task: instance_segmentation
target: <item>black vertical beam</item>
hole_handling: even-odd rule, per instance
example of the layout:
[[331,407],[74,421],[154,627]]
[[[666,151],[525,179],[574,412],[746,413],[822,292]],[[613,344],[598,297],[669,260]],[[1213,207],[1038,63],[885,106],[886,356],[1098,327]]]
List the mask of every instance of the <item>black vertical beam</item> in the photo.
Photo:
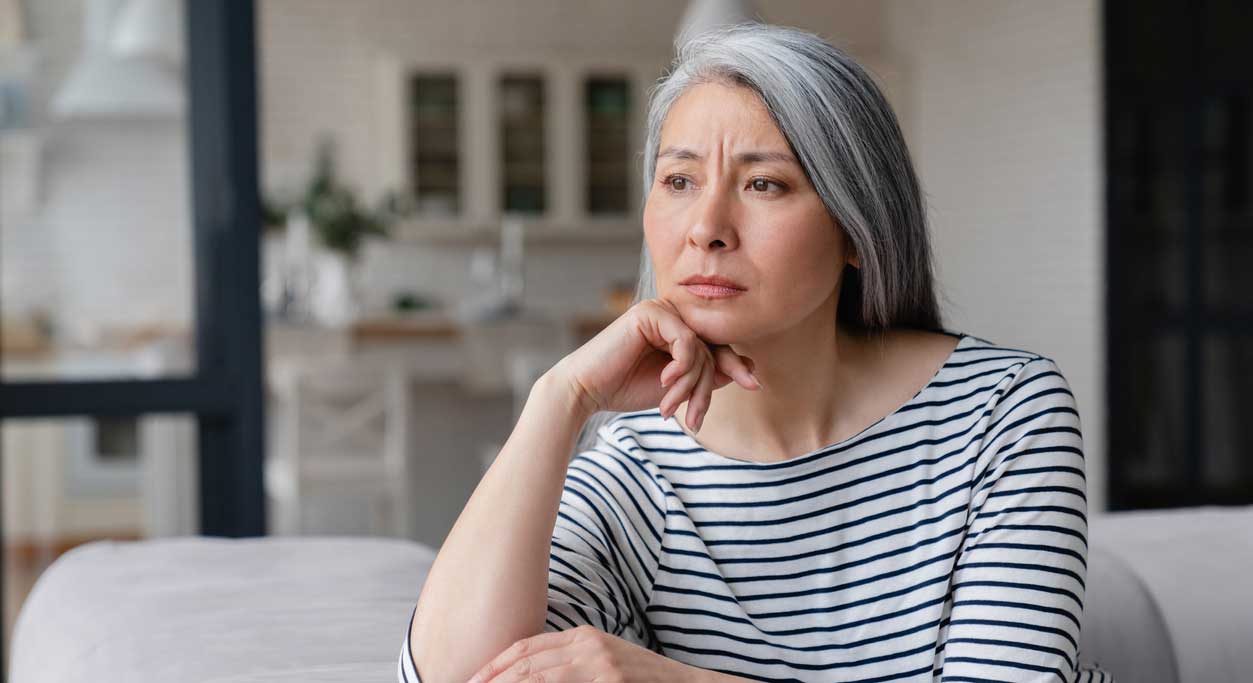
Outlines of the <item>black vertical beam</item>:
[[196,247],[196,296],[198,372],[202,378],[223,377],[232,409],[221,415],[201,415],[199,429],[201,534],[231,537],[257,536],[266,534],[263,480],[264,417],[262,374],[262,320],[259,297],[260,202],[258,188],[256,61],[253,0],[186,1],[186,19],[191,175]]
[[[3,438],[0,438],[0,683],[5,683],[7,679],[5,619],[6,568],[4,530],[4,516],[3,493],[5,489],[3,472],[4,466]],[[3,381],[2,362],[4,353],[0,352],[0,395],[3,394]],[[0,409],[0,418],[5,414]],[[4,425],[3,420],[0,419],[0,426]],[[4,297],[0,297],[1,304]],[[0,315],[0,322],[4,317]]]
[[2,439],[0,439],[0,683],[7,681],[7,667],[5,655],[5,608],[4,595],[6,591],[6,579],[5,545],[3,529],[3,494],[4,489],[3,466],[4,455]]
[[1106,0],[1101,4],[1102,67],[1103,119],[1105,220],[1104,245],[1106,275],[1104,291],[1106,318],[1106,330],[1104,376],[1107,413],[1106,448],[1107,476],[1106,480],[1107,508],[1112,511],[1123,508],[1123,496],[1120,484],[1126,479],[1122,473],[1124,465],[1120,457],[1121,433],[1120,426],[1124,409],[1115,392],[1122,386],[1119,355],[1123,343],[1119,333],[1122,315],[1117,296],[1117,283],[1121,282],[1119,250],[1122,246],[1117,238],[1120,217],[1116,206],[1112,180],[1115,154],[1113,135],[1116,113],[1122,103],[1116,96],[1111,77],[1117,52],[1114,48],[1116,41],[1114,0]]
[[1205,456],[1201,421],[1204,414],[1202,380],[1203,317],[1205,309],[1202,275],[1202,234],[1204,227],[1203,199],[1204,159],[1204,108],[1208,89],[1202,76],[1203,54],[1204,1],[1199,1],[1192,5],[1188,16],[1189,24],[1186,28],[1188,38],[1184,51],[1194,74],[1183,86],[1185,97],[1185,137],[1187,171],[1185,175],[1185,265],[1187,293],[1185,311],[1185,416],[1186,448],[1183,505],[1199,505],[1208,498],[1202,479],[1202,462]]

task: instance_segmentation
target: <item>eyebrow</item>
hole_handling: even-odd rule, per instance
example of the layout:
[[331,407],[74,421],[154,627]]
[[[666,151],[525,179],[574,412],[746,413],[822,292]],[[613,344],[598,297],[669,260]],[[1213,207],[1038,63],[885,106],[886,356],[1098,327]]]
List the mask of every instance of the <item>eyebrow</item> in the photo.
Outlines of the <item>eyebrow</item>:
[[[766,161],[773,161],[793,164],[799,166],[798,162],[790,153],[773,151],[751,151],[738,154],[733,159],[739,163],[750,163]],[[682,160],[701,161],[703,156],[692,150],[687,148],[667,147],[658,154],[657,158],[671,157]]]

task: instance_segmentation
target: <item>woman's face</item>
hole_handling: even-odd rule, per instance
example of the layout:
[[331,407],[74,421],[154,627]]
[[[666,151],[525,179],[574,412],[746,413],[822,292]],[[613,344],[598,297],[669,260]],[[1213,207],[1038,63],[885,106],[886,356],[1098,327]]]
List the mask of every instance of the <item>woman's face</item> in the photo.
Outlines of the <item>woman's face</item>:
[[[843,233],[834,222],[757,95],[747,88],[706,82],[689,88],[674,102],[662,126],[656,169],[643,214],[644,237],[653,262],[658,296],[672,302],[695,332],[711,344],[743,343],[788,329],[817,313],[834,318],[839,278],[845,262],[851,260]],[[718,275],[735,281],[744,291],[726,298],[701,297],[699,289],[679,284],[693,275]]]

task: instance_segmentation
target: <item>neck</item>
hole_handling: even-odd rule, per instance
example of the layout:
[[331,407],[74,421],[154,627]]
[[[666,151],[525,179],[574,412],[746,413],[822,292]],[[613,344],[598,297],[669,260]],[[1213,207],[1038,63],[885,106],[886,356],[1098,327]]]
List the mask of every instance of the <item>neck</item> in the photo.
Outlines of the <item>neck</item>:
[[751,444],[755,449],[791,455],[817,449],[859,429],[864,417],[858,414],[859,398],[872,383],[877,341],[867,336],[851,332],[835,324],[835,301],[834,296],[798,325],[778,333],[731,345],[735,352],[753,359],[755,373],[764,387],[759,391],[746,390],[734,382],[713,393],[701,433],[717,431],[717,439],[724,443]]

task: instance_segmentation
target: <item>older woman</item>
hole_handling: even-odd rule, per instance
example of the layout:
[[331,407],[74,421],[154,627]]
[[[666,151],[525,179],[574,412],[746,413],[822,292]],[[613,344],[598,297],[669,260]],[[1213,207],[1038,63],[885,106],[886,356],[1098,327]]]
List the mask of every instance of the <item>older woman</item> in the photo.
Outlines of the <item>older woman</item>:
[[472,683],[719,680],[966,681],[1113,680],[1108,672],[1078,663],[1087,551],[1084,456],[1076,402],[1056,363],[1043,355],[943,329],[934,294],[929,242],[920,191],[894,113],[870,77],[850,58],[812,33],[749,23],[705,34],[683,45],[674,67],[651,96],[645,164],[644,250],[637,302],[625,315],[551,369],[534,386],[514,431],[446,539],[423,587],[397,666],[403,682]]

